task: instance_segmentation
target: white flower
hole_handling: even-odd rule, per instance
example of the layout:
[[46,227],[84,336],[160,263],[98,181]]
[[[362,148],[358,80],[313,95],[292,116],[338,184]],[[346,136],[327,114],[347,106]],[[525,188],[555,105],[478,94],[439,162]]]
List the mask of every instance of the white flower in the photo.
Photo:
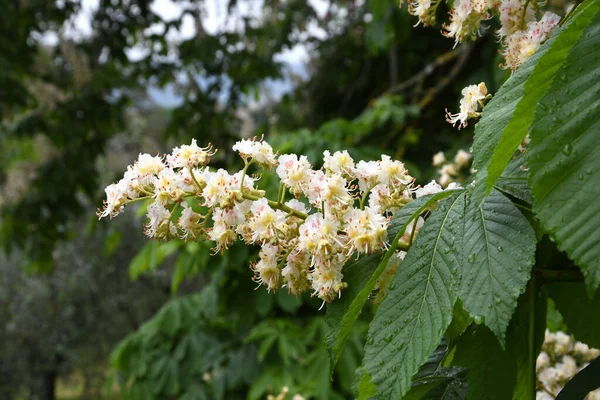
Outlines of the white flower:
[[193,168],[206,165],[210,161],[210,157],[215,153],[211,151],[211,146],[204,148],[199,147],[195,139],[192,139],[191,145],[183,145],[180,147],[176,147],[173,149],[172,154],[167,156],[167,161],[171,168]]
[[174,201],[181,199],[184,193],[177,185],[180,180],[175,172],[169,168],[165,168],[155,177],[153,182],[155,190],[154,197],[157,201],[165,205]]
[[423,187],[422,188],[418,188],[415,192],[416,197],[418,198],[427,195],[438,193],[442,191],[443,191],[442,187],[437,183],[433,180],[432,181]]
[[318,297],[324,301],[331,302],[334,298],[339,296],[344,286],[342,281],[343,275],[341,272],[342,264],[338,262],[333,262],[328,265],[319,265],[310,275],[311,286]]
[[455,127],[458,122],[458,129],[468,126],[466,119],[478,117],[481,113],[477,110],[482,106],[482,102],[487,98],[487,88],[484,82],[477,85],[470,85],[464,88],[461,93],[463,96],[460,101],[460,111],[456,114],[451,114],[446,109],[446,121],[450,123]]
[[521,20],[523,17],[524,22],[527,23],[535,18],[535,13],[532,7],[528,7],[524,17],[523,14],[524,2],[521,0],[502,0],[502,1],[498,9],[499,10],[501,26],[497,33],[498,36],[502,38],[510,35],[519,30],[520,30]]
[[564,380],[569,379],[575,375],[578,371],[577,364],[574,358],[568,355],[562,357],[562,362],[557,364],[556,367],[559,373],[560,377]]
[[538,371],[538,372],[542,369],[546,367],[550,364],[550,358],[548,354],[547,353],[542,351],[539,355],[536,360],[536,371]]
[[219,169],[218,171],[213,173],[205,173],[206,185],[202,192],[202,196],[205,201],[205,205],[209,207],[224,203],[231,197],[231,191],[233,182],[233,178],[228,172],[223,169]]
[[232,147],[234,151],[238,151],[245,160],[251,159],[264,166],[271,167],[277,164],[276,158],[272,148],[269,144],[261,140],[250,139],[252,140],[243,139],[239,141]]
[[446,159],[444,154],[441,150],[440,152],[436,153],[433,157],[432,165],[435,166],[440,166],[446,162]]
[[357,251],[360,253],[370,253],[387,246],[387,228],[388,222],[386,218],[370,207],[367,207],[363,210],[353,208],[343,217],[346,224],[345,230],[348,237],[350,248],[350,253]]
[[213,211],[212,216],[213,224],[212,228],[208,231],[208,238],[216,243],[214,250],[217,253],[229,248],[229,247],[237,237],[236,233],[232,228],[241,223],[245,220],[244,216],[238,208],[239,204],[234,208],[227,210],[217,207]]
[[301,193],[302,189],[311,178],[311,166],[306,157],[301,155],[299,159],[296,154],[287,154],[279,156],[279,164],[276,170],[276,172],[283,183],[289,187],[295,195],[299,195]]
[[303,188],[303,192],[308,199],[310,203],[316,207],[321,207],[321,203],[326,199],[324,197],[326,192],[328,191],[327,178],[321,169],[316,171],[311,171],[311,175],[309,180],[308,180]]
[[546,392],[541,391],[537,391],[536,394],[536,400],[554,400],[555,398],[556,397],[552,396]]
[[378,176],[380,171],[379,166],[379,162],[375,161],[371,161],[367,162],[360,160],[356,166],[355,171],[356,177],[358,178],[359,188],[361,192],[365,192],[373,187],[379,183]]
[[150,185],[155,175],[158,175],[165,167],[161,157],[157,156],[153,157],[148,154],[144,154],[140,153],[137,162],[133,165],[133,170],[138,180],[143,186]]
[[159,202],[154,202],[147,207],[147,214],[150,220],[145,228],[145,233],[149,238],[166,239],[176,234],[176,227],[170,223],[170,211]]
[[104,205],[103,210],[98,213],[99,218],[110,216],[111,218],[117,216],[121,212],[122,208],[122,203],[126,198],[126,190],[127,186],[124,182],[120,182],[115,184],[114,183],[110,185],[105,188],[106,200],[104,201]]
[[266,241],[276,238],[276,232],[282,229],[286,224],[286,216],[285,212],[279,210],[275,210],[269,206],[267,199],[261,198],[252,204],[251,210],[253,214],[252,219],[248,222],[252,232],[251,242]]
[[389,186],[382,184],[377,184],[371,191],[369,198],[369,207],[374,208],[372,209],[382,210],[382,208],[386,208],[388,204],[388,201],[391,197],[391,190]]
[[491,18],[490,8],[492,4],[484,0],[458,0],[451,11],[450,14],[451,23],[443,25],[444,30],[442,34],[447,37],[455,39],[455,46],[460,42],[475,38],[479,33],[481,21]]
[[538,375],[538,378],[540,381],[546,388],[551,390],[557,383],[559,378],[558,370],[552,367],[543,369]]
[[409,175],[402,162],[396,160],[392,160],[388,155],[382,155],[381,161],[379,164],[379,169],[377,175],[379,182],[385,184],[395,187],[403,185],[406,186],[410,184],[414,179]]
[[560,331],[555,333],[555,352],[559,354],[564,354],[568,353],[571,347],[571,337]]
[[325,177],[324,182],[324,188],[322,196],[323,201],[330,205],[336,204],[339,205],[345,205],[351,203],[352,199],[350,195],[346,186],[346,181],[340,174],[334,174],[329,176]]
[[435,24],[435,14],[439,1],[423,0],[412,0],[409,5],[409,13],[418,17],[419,21],[417,24],[421,22],[426,26]]
[[457,152],[457,153],[454,159],[455,164],[460,168],[464,168],[468,166],[472,157],[471,153],[468,152],[461,149]]
[[183,209],[180,217],[177,222],[177,225],[182,231],[181,239],[196,239],[200,231],[200,226],[198,223],[200,219],[201,215],[193,211],[194,210],[185,203],[182,203]]
[[354,168],[354,162],[352,158],[346,150],[342,151],[337,151],[332,156],[328,150],[327,150],[323,152],[324,158],[324,167],[328,174],[338,174],[348,176],[352,176]]
[[305,204],[300,201],[296,199],[292,199],[286,202],[285,201],[285,205],[296,211],[306,214],[308,213],[308,209]]
[[279,252],[279,249],[277,245],[263,244],[259,253],[260,261],[259,261],[251,267],[256,273],[254,280],[260,284],[258,285],[266,284],[269,291],[273,290],[276,291],[280,286],[280,270],[278,267],[277,260]]
[[300,251],[291,251],[286,260],[286,265],[282,271],[282,275],[285,282],[286,286],[291,293],[298,295],[309,289],[310,285],[307,276],[308,276],[309,258],[306,252]]
[[[340,244],[337,236],[337,232],[340,226],[338,221],[330,219],[325,219],[319,212],[308,216],[304,223],[300,226],[299,231],[298,249],[301,251],[306,251],[314,256],[322,254],[325,255],[335,253]],[[316,262],[313,256],[312,263]]]
[[505,60],[504,68],[509,68],[513,71],[534,54],[539,47],[550,35],[557,27],[560,19],[557,15],[550,12],[546,12],[540,21],[530,21],[527,26],[527,31],[516,31],[505,39],[505,49],[503,53]]

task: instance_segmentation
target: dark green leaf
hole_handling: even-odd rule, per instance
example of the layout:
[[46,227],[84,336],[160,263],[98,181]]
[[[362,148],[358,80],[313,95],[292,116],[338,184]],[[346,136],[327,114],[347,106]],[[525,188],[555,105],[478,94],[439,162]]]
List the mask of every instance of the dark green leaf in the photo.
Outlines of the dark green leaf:
[[557,72],[566,59],[570,49],[579,38],[597,10],[598,0],[588,0],[579,6],[568,21],[527,60],[505,83],[485,108],[481,121],[476,125],[473,149],[474,157],[474,166],[478,171],[477,180],[476,201],[480,202],[492,189],[496,181],[503,172],[518,146],[525,137],[534,118],[534,113],[539,106],[540,99],[546,94]]
[[572,48],[551,87],[541,100],[532,125],[528,164],[530,168],[529,181],[535,199],[534,210],[544,228],[557,242],[559,249],[564,250],[583,270],[590,294],[600,287],[600,231],[600,204],[598,200],[600,193],[600,156],[598,158],[600,119],[600,1],[594,0],[581,4],[588,7],[572,20],[572,26],[579,26],[579,39]]
[[531,295],[532,283],[530,283],[528,290],[524,295],[519,298],[517,309],[509,327],[507,337],[507,350],[516,362],[517,378],[512,400],[535,400],[536,375],[535,366],[535,361],[541,350],[544,341],[546,325],[547,294],[544,288],[536,292],[533,299]]
[[512,202],[498,191],[493,190],[481,207],[467,196],[467,206],[465,211],[461,274],[462,278],[459,294],[465,308],[478,323],[483,322],[491,329],[503,345],[506,330],[517,304],[517,298],[524,291],[534,259],[536,244],[535,234],[528,221]]
[[592,347],[596,348],[600,348],[600,320],[598,317],[598,310],[600,310],[600,298],[590,299],[587,294],[582,284],[574,283],[559,283],[548,286],[548,293],[563,317],[566,324],[577,340],[587,344]]
[[468,400],[502,400],[511,399],[516,380],[516,363],[509,353],[502,350],[494,334],[486,326],[480,325],[466,331],[458,341],[453,361],[453,365],[465,367],[468,369],[467,377],[469,384]]

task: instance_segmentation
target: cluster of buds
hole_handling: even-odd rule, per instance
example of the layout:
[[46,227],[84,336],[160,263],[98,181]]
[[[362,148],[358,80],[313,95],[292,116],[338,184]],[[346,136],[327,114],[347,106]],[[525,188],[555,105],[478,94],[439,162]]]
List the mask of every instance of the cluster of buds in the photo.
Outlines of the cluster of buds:
[[463,172],[469,168],[472,157],[471,153],[461,149],[456,154],[453,162],[447,161],[443,152],[440,151],[433,156],[432,165],[439,168],[437,173],[441,176],[438,179],[439,184],[443,187],[452,187],[457,181],[464,180]]
[[[582,369],[600,355],[600,351],[597,349],[590,348],[585,344],[580,342],[574,341],[572,337],[562,332],[553,333],[546,331],[544,344],[541,352],[536,361],[537,385],[537,392],[536,399],[541,400],[550,400],[555,398],[566,383]],[[592,392],[586,397],[586,400],[600,400],[600,389]]]
[[[387,228],[391,215],[416,197],[441,191],[441,187],[434,182],[422,188],[414,186],[414,181],[402,163],[383,155],[379,161],[354,161],[347,151],[324,152],[323,169],[313,169],[306,157],[294,154],[276,155],[268,143],[261,140],[242,140],[233,146],[245,162],[243,170],[232,174],[222,169],[212,170],[207,165],[214,152],[211,146],[199,148],[194,140],[191,145],[175,148],[171,154],[164,157],[141,154],[136,162],[129,167],[120,181],[107,187],[104,208],[98,212],[99,217],[113,217],[120,213],[126,204],[144,199],[150,201],[147,210],[149,219],[144,232],[151,238],[166,240],[177,237],[188,240],[208,239],[215,242],[214,253],[224,251],[237,240],[260,247],[259,260],[251,265],[255,282],[273,292],[283,287],[295,295],[310,291],[326,303],[341,295],[344,286],[342,268],[350,258],[388,248]],[[266,198],[266,191],[255,187],[259,177],[246,175],[252,165],[277,174],[281,182],[275,199]],[[411,241],[422,224],[422,219],[409,234]]]

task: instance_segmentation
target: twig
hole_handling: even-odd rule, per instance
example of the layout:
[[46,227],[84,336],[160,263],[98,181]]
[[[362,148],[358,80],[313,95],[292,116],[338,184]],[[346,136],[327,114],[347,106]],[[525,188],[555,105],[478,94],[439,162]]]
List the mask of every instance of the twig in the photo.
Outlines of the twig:
[[429,89],[423,98],[419,101],[417,105],[421,109],[428,105],[435,97],[438,94],[448,86],[460,72],[464,66],[466,62],[473,50],[474,46],[469,44],[468,46],[463,46],[460,50],[460,55],[458,59],[452,68],[447,76],[443,78],[433,87]]
[[463,49],[453,49],[447,52],[442,54],[436,58],[433,62],[425,66],[420,72],[416,74],[404,81],[392,87],[385,92],[384,95],[396,93],[401,92],[415,85],[434,72],[438,68],[453,59],[459,57]]

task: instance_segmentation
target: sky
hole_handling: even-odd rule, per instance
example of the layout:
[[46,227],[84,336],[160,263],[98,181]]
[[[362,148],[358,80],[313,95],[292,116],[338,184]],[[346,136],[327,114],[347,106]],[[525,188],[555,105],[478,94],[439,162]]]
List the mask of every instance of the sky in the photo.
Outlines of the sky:
[[[220,32],[236,30],[239,23],[239,18],[228,18],[227,7],[227,0],[204,0],[203,5],[203,16],[202,23],[206,31],[211,34],[216,34]],[[81,0],[81,10],[63,25],[63,35],[76,41],[89,36],[93,33],[91,21],[93,15],[99,7],[100,0]],[[303,45],[297,45],[290,49],[287,49],[276,55],[275,59],[284,64],[284,72],[289,72],[306,79],[308,75],[307,64],[309,60],[308,49]],[[151,10],[167,22],[180,18],[184,10],[182,2],[176,3],[171,0],[154,0],[150,6]],[[181,101],[172,84],[164,88],[150,87],[147,94],[158,104],[165,107],[177,106]],[[184,15],[180,30],[172,29],[166,34],[169,42],[176,43],[193,38],[197,32],[193,18],[189,15]],[[278,80],[268,80],[264,85],[272,97],[279,98],[294,87],[291,80],[286,73],[286,78]],[[241,16],[261,16],[264,0],[239,0],[236,12]],[[56,32],[48,31],[34,38],[49,46],[54,46],[58,44],[58,36]],[[133,61],[141,59],[148,53],[147,49],[137,45],[127,50],[126,54]],[[307,0],[321,18],[326,12],[329,4],[327,0]],[[146,33],[162,33],[165,29],[163,24],[155,24],[146,29]],[[315,25],[307,27],[310,33],[318,37],[324,37],[325,32]],[[65,0],[57,0],[59,6]]]

